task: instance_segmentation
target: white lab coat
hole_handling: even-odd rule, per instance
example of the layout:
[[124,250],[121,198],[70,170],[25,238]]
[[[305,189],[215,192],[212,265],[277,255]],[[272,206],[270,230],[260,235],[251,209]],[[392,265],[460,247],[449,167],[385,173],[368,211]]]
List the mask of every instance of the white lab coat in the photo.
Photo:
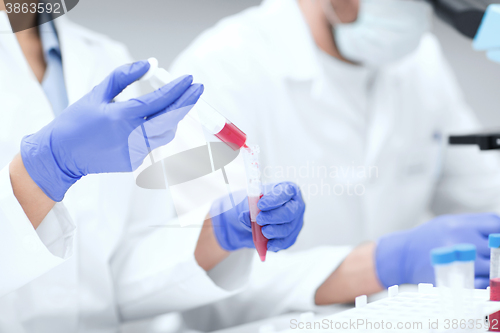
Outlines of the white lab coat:
[[[63,202],[57,203],[35,232],[33,228],[13,194],[7,165],[18,152],[22,137],[38,130],[54,118],[51,107],[40,85],[32,73],[10,28],[5,10],[0,12],[0,39],[0,314],[0,332],[13,333],[36,332],[116,332],[121,322],[152,317],[159,314],[188,309],[226,298],[242,290],[247,282],[254,250],[236,251],[208,274],[198,266],[193,255],[200,228],[179,228],[166,191],[137,188],[133,174],[92,175],[83,178],[69,190]],[[70,104],[76,101],[88,92],[116,67],[132,61],[123,45],[76,25],[61,17],[55,21],[60,40],[66,85]],[[289,296],[285,301],[273,292],[266,302],[272,307],[290,309],[291,305],[306,309],[312,307],[315,290],[337,266],[339,253],[327,248],[311,254],[315,259],[329,264],[314,268],[314,261],[302,256],[293,262],[304,263],[302,273],[281,286]],[[139,93],[132,85],[119,100]],[[283,269],[275,281],[282,281],[289,271]],[[206,211],[201,216],[191,216],[202,224]],[[267,284],[263,288],[276,289]]]
[[248,141],[260,144],[265,179],[270,182],[289,180],[299,182],[307,205],[304,227],[293,249],[304,249],[319,245],[356,244],[365,240],[373,240],[389,232],[412,227],[433,214],[496,210],[500,207],[500,163],[496,152],[479,152],[477,147],[447,147],[447,134],[475,131],[479,128],[477,119],[468,107],[435,37],[427,33],[416,51],[401,61],[376,71],[344,63],[322,53],[317,47],[295,0],[265,0],[262,5],[223,20],[200,36],[177,58],[171,69],[173,74],[190,73],[206,87],[204,98],[248,134]]
[[[261,5],[225,19],[201,35],[176,59],[171,68],[172,75],[189,73],[205,85],[204,98],[248,134],[248,142],[260,144],[261,162],[266,182],[290,180],[300,184],[306,204],[304,227],[292,250],[310,249],[319,245],[335,245],[339,262],[344,259],[345,248],[339,245],[355,245],[391,232],[412,227],[436,214],[467,212],[500,211],[500,163],[496,152],[479,152],[477,147],[447,147],[447,134],[477,131],[480,123],[468,107],[435,37],[430,34],[424,36],[418,49],[401,61],[376,71],[343,63],[322,53],[317,47],[295,0],[264,0]],[[251,287],[244,292],[211,306],[185,313],[185,318],[203,318],[210,328],[233,325],[243,317],[226,315],[239,310],[231,307],[231,301],[248,302],[256,291]],[[267,309],[252,309],[244,318],[248,321],[265,317]]]

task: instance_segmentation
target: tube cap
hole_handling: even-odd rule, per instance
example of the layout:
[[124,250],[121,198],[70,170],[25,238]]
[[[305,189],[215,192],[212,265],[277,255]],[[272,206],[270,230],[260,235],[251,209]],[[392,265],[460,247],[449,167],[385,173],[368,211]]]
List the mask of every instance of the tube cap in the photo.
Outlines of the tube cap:
[[489,247],[492,248],[499,248],[500,246],[500,234],[490,234],[489,237]]
[[141,81],[146,81],[150,79],[159,67],[159,63],[157,59],[155,58],[149,58],[148,61],[150,65],[150,69],[138,80]]
[[457,260],[457,258],[455,250],[453,247],[444,247],[440,248],[432,249],[431,254],[431,259],[432,265],[439,265],[452,263]]
[[458,261],[462,262],[473,261],[476,259],[476,246],[471,244],[459,244],[454,247],[455,249],[456,256]]

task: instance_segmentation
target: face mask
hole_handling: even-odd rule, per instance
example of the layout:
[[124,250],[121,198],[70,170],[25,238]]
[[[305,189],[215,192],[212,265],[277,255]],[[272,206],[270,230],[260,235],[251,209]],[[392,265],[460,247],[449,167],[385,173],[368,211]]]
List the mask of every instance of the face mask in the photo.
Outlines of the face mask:
[[325,12],[334,27],[334,33],[338,50],[346,59],[372,67],[378,67],[399,60],[413,51],[417,48],[424,33],[430,29],[431,21],[431,7],[423,1],[403,0],[361,0],[358,18],[354,23],[342,24],[336,17],[330,0],[324,0],[329,4],[329,8],[325,7]]

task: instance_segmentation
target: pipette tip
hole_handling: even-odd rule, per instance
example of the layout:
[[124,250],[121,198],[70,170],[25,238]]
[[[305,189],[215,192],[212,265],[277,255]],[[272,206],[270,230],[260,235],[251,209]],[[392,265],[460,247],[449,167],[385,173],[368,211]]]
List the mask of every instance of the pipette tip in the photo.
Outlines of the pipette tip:
[[266,255],[260,255],[260,258],[261,262],[265,262],[266,258]]

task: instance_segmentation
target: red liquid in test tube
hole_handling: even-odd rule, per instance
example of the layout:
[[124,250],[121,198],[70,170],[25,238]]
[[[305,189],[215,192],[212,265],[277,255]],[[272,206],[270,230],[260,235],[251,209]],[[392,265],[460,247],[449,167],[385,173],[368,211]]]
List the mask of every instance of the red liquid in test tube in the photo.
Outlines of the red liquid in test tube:
[[245,143],[247,138],[245,133],[238,128],[238,127],[231,123],[226,123],[223,128],[219,133],[215,134],[215,136],[225,143],[234,150],[237,150],[241,148],[248,148]]
[[[490,300],[493,301],[500,301],[500,278],[494,278],[490,279]],[[494,332],[500,332],[500,311],[499,311],[489,315],[489,331]]]
[[242,150],[245,162],[245,166],[247,175],[247,187],[252,233],[254,244],[261,260],[265,262],[267,250],[268,239],[264,237],[261,227],[256,221],[257,216],[260,212],[257,204],[262,196],[262,189],[259,159],[259,153],[260,151],[258,146],[249,146],[244,145],[244,149]]
[[264,237],[261,228],[262,228],[256,221],[257,216],[260,212],[260,209],[258,207],[258,202],[263,195],[256,197],[248,197],[249,204],[251,225],[252,229],[252,233],[254,244],[262,262],[264,262],[266,258],[267,250],[268,239]]
[[[489,236],[488,245],[490,249],[490,301],[500,301],[500,234],[490,234]],[[489,315],[489,331],[494,332],[500,332],[500,311],[499,311]]]

